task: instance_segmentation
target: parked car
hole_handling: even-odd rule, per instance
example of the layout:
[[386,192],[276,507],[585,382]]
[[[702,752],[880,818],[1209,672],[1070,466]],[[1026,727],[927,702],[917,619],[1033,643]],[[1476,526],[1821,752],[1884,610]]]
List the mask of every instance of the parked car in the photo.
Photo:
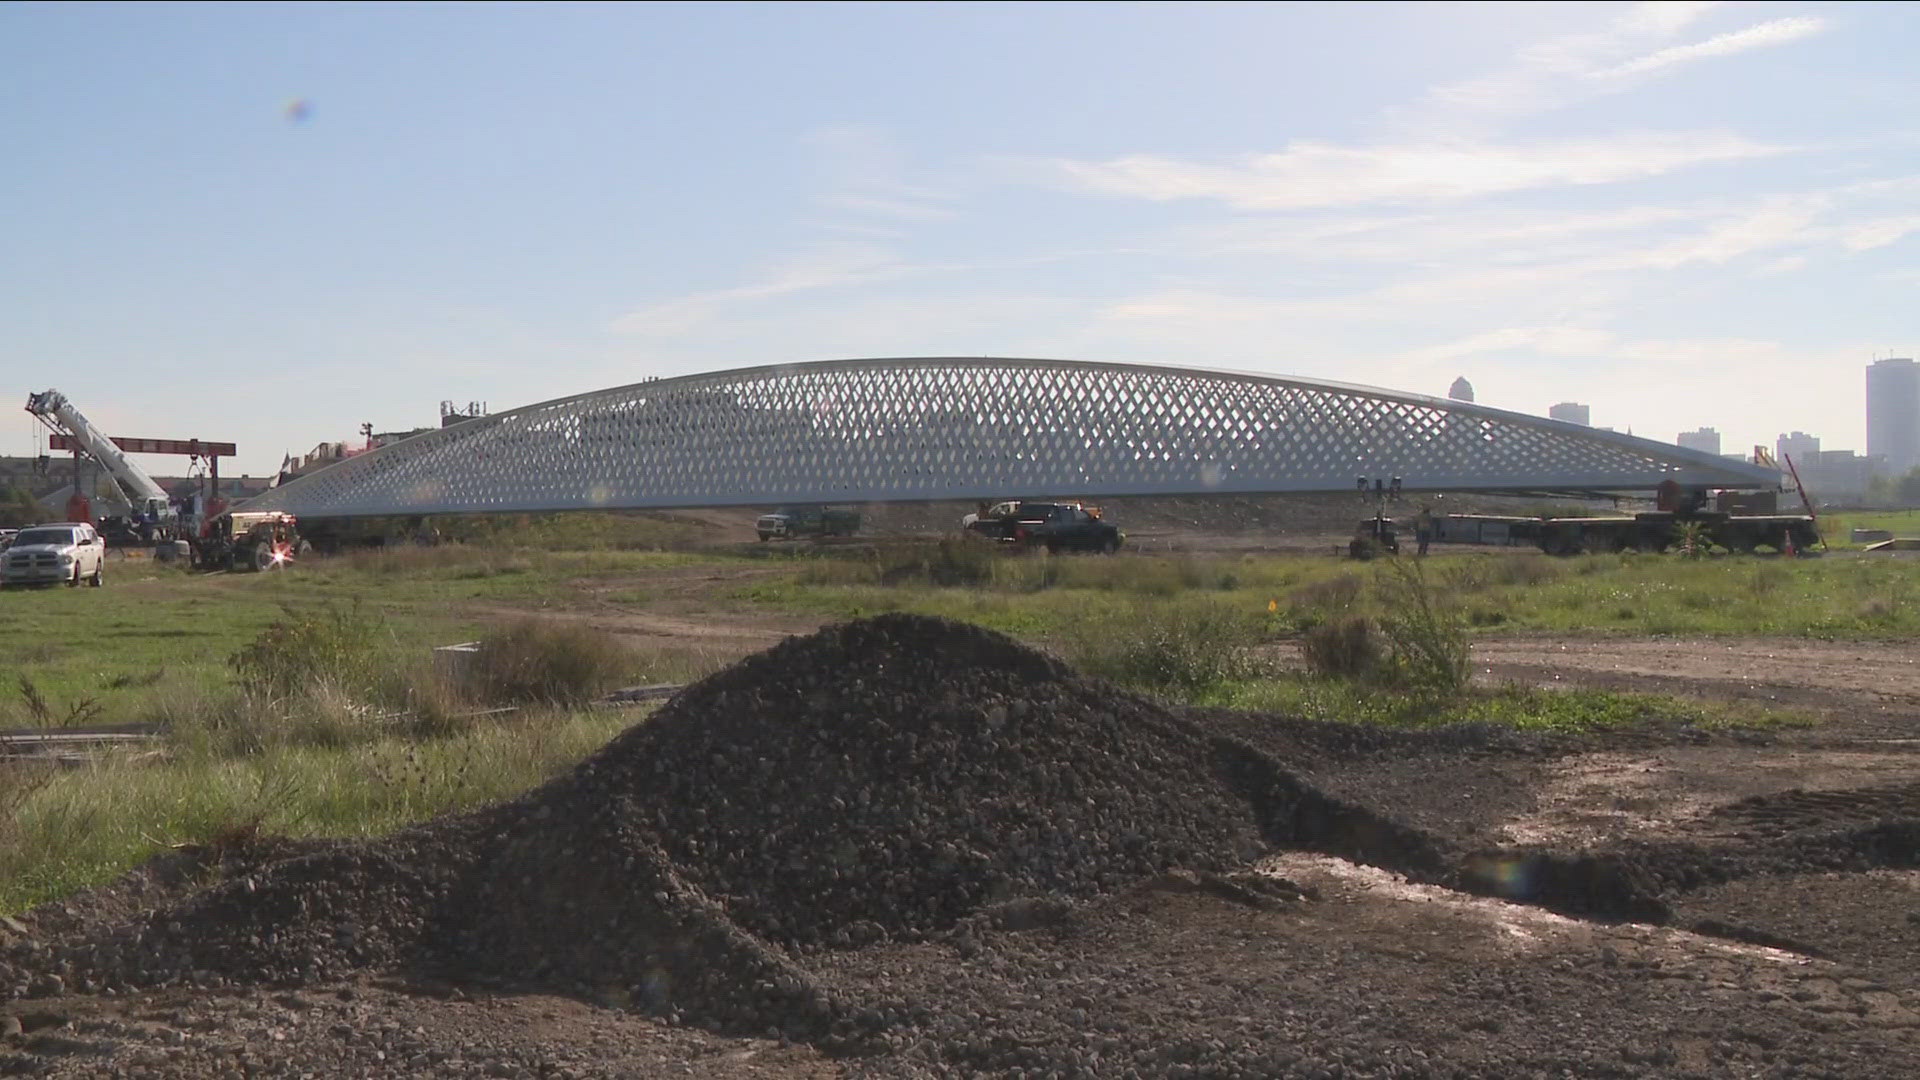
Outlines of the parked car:
[[1074,550],[1110,553],[1119,550],[1125,535],[1115,526],[1101,519],[1097,510],[1080,504],[1013,500],[994,505],[980,513],[967,515],[962,521],[963,528],[1000,542],[1032,547],[1043,547],[1052,552]]
[[0,560],[0,586],[64,583],[75,587],[83,580],[96,587],[103,585],[105,545],[95,528],[88,523],[64,522],[29,527],[18,532]]

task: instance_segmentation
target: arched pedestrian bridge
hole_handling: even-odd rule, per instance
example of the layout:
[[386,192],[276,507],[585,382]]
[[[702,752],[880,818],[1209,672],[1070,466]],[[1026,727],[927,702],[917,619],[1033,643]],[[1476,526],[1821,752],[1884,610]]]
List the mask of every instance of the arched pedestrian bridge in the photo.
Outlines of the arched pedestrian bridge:
[[1360,478],[1400,479],[1404,491],[1638,491],[1670,479],[1688,487],[1771,488],[1780,478],[1770,470],[1671,445],[1468,403],[1325,381],[1160,366],[1007,358],[912,358],[843,360],[732,370],[650,381],[536,404],[433,431],[331,465],[250,500],[247,509],[278,509],[309,517],[993,498],[1026,495],[1097,496],[1351,492]]

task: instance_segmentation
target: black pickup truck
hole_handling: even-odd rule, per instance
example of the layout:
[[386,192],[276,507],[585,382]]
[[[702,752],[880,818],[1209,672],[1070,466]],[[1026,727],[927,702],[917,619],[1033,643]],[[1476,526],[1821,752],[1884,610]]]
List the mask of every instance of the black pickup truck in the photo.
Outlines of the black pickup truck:
[[1077,503],[1009,501],[997,504],[963,519],[963,528],[1001,542],[1044,548],[1053,552],[1073,550],[1111,553],[1118,550],[1124,540],[1124,534],[1115,526],[1101,519],[1096,511]]

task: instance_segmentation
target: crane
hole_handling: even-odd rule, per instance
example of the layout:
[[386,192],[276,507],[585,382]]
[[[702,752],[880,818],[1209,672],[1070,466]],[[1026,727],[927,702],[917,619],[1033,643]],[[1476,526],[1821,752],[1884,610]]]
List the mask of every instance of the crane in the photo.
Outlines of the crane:
[[[171,523],[176,516],[167,494],[153,478],[134,464],[114,441],[105,436],[57,390],[50,389],[41,393],[29,395],[26,409],[58,436],[65,435],[77,451],[83,451],[104,467],[115,490],[138,517],[146,521]],[[85,505],[76,474],[76,505]]]
[[[309,547],[298,536],[293,515],[275,511],[248,513],[230,512],[219,491],[218,458],[235,455],[235,444],[192,440],[142,439],[104,436],[64,395],[53,389],[29,396],[26,408],[53,432],[49,447],[88,454],[105,468],[113,485],[134,512],[152,539],[162,541],[155,551],[171,550],[174,539],[187,541],[193,563],[200,567],[262,569],[278,568]],[[157,482],[128,458],[128,453],[185,454],[209,462],[210,491],[187,500],[184,513],[177,509]],[[76,520],[91,520],[90,508],[80,487],[76,468],[76,489],[67,513]]]

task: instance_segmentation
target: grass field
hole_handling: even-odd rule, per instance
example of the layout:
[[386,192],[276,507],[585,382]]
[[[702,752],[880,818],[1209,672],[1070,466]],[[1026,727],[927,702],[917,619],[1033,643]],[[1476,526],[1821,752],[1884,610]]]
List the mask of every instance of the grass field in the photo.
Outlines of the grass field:
[[[1696,559],[1632,554],[1557,558],[1525,553],[1447,552],[1426,560],[1436,584],[1457,597],[1470,626],[1481,632],[1555,632],[1720,636],[1773,635],[1842,639],[1908,637],[1920,634],[1920,576],[1908,562],[1857,556],[1799,559],[1724,556]],[[968,586],[931,587],[926,575],[903,574],[883,558],[816,558],[796,573],[743,586],[736,595],[743,600],[840,618],[891,610],[908,610],[976,621],[1018,636],[1051,639],[1066,626],[1123,616],[1137,600],[1209,604],[1223,611],[1277,611],[1285,618],[1324,609],[1329,594],[1362,609],[1378,606],[1377,574],[1361,565],[1307,556],[1056,558],[997,559]]]
[[[1710,705],[1651,696],[1584,691],[1434,689],[1394,677],[1322,677],[1269,663],[1271,648],[1340,618],[1388,626],[1408,602],[1379,565],[1308,556],[1009,557],[956,542],[906,542],[845,548],[628,550],[603,545],[566,549],[557,538],[547,548],[480,544],[363,552],[268,574],[201,575],[116,557],[105,589],[58,589],[0,594],[0,636],[9,654],[0,692],[0,726],[157,720],[171,727],[160,748],[54,772],[0,767],[0,910],[15,909],[112,876],[159,847],[259,830],[296,835],[372,835],[433,814],[498,798],[549,777],[640,717],[630,712],[526,702],[504,715],[481,710],[512,690],[441,686],[430,668],[432,646],[463,640],[512,638],[514,613],[668,612],[691,622],[793,623],[905,610],[970,620],[1053,649],[1099,674],[1172,700],[1388,724],[1479,722],[1570,730],[1653,722],[1715,725],[1730,719]],[[1817,559],[1544,556],[1446,552],[1424,562],[1423,592],[1462,635],[1519,633],[1910,638],[1920,632],[1920,585],[1911,563],[1846,555]],[[729,657],[634,645],[633,636],[595,661],[594,680],[673,681],[694,677]],[[527,661],[563,669],[603,637],[576,624],[582,634]],[[275,667],[275,652],[332,657],[325,663]]]
[[1821,516],[1822,532],[1831,548],[1849,549],[1861,547],[1850,540],[1850,532],[1855,528],[1885,530],[1897,537],[1920,537],[1920,510],[1896,510],[1892,511],[1847,511]]

